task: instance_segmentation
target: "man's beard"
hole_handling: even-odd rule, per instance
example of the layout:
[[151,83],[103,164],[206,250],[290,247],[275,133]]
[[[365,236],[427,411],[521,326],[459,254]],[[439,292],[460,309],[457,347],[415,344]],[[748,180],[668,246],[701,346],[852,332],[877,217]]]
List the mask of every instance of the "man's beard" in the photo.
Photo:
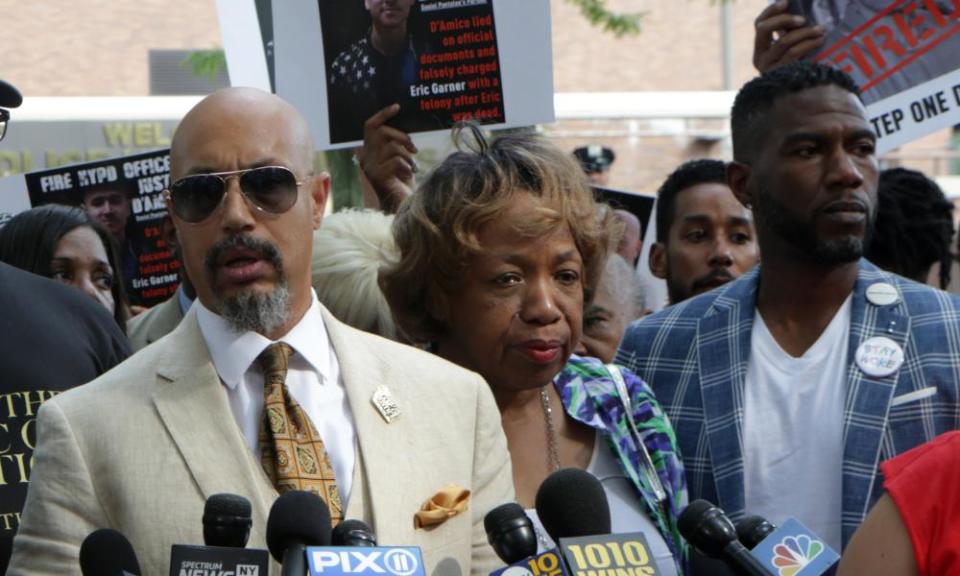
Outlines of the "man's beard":
[[826,239],[818,238],[815,225],[816,212],[809,222],[804,222],[791,215],[787,209],[768,192],[762,191],[758,195],[754,209],[759,215],[757,225],[770,233],[774,234],[795,247],[809,261],[827,265],[843,264],[857,261],[861,258],[872,234],[875,217],[875,212],[868,209],[867,218],[863,236],[850,235]]
[[[217,242],[208,250],[205,262],[206,271],[217,300],[217,313],[226,320],[233,329],[239,332],[251,331],[266,335],[270,334],[287,323],[290,317],[288,284],[279,249],[272,242],[243,235],[234,235]],[[224,297],[217,293],[215,278],[217,265],[223,252],[233,248],[244,248],[254,251],[262,258],[270,263],[277,273],[277,286],[271,291],[265,294],[252,289],[242,291],[232,296]]]

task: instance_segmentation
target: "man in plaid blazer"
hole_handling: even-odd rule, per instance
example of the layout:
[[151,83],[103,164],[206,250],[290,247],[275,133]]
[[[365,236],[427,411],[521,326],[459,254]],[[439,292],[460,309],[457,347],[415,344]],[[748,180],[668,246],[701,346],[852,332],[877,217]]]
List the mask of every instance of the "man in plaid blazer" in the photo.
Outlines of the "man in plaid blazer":
[[[810,63],[799,63],[772,70],[744,86],[733,107],[734,162],[728,168],[728,181],[740,201],[754,209],[762,264],[737,280],[636,322],[627,331],[616,360],[649,382],[673,423],[687,472],[690,499],[704,498],[718,504],[735,521],[748,513],[748,479],[767,473],[750,467],[779,458],[789,468],[794,449],[808,443],[819,449],[824,429],[835,429],[836,466],[826,456],[814,475],[837,490],[836,518],[844,546],[882,491],[878,463],[959,426],[958,385],[960,378],[960,298],[882,271],[862,258],[863,244],[869,235],[876,206],[877,163],[873,135],[854,83],[843,72]],[[798,401],[759,413],[749,411],[745,399],[767,392],[747,387],[758,378],[749,372],[758,316],[784,353],[796,359],[812,349],[836,316],[846,320],[846,344],[835,380],[825,373],[801,383],[784,376],[786,388],[840,386],[833,412],[841,422],[827,422],[817,406]],[[768,428],[773,437],[787,436],[789,451],[773,440],[769,450],[782,452],[745,458],[745,445],[767,447],[745,432],[751,419],[775,423]],[[809,469],[797,469],[796,480],[772,487],[782,491],[785,507],[773,521],[805,514],[804,503],[789,498],[802,487]]]

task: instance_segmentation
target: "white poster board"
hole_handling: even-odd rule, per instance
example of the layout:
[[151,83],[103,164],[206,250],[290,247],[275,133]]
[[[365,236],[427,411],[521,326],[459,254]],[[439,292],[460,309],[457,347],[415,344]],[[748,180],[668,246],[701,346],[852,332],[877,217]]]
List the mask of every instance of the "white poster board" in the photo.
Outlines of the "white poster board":
[[827,30],[824,45],[812,58],[817,61],[833,65],[850,74],[860,87],[867,111],[878,137],[878,152],[882,153],[931,133],[960,123],[960,2],[953,0],[791,0],[791,11],[803,15],[809,24],[822,26]]
[[[306,115],[319,148],[327,149],[357,146],[362,138],[363,120],[381,108],[398,102],[402,109],[391,124],[411,133],[446,130],[458,119],[472,118],[493,128],[526,126],[554,121],[550,11],[549,0],[400,0],[391,11],[380,3],[355,0],[288,0],[273,3],[276,92]],[[392,32],[403,31],[392,44],[388,44]]]

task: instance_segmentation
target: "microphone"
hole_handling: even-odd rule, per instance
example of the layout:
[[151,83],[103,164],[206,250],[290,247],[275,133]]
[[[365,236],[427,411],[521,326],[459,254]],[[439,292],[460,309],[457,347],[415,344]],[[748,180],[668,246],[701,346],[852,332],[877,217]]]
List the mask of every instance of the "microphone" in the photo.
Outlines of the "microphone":
[[512,502],[498,506],[487,513],[484,519],[484,525],[488,541],[500,559],[509,565],[535,555],[537,551],[537,538],[531,521],[519,504]]
[[318,496],[310,492],[300,491],[289,491],[283,493],[273,504],[268,516],[266,538],[269,550],[274,559],[282,563],[282,576],[304,576],[307,572],[306,546],[329,546],[331,539],[331,520],[327,504]]
[[[591,474],[580,469],[568,468],[556,471],[545,479],[536,496],[536,511],[545,529],[557,543],[567,573],[575,576],[598,574],[640,574],[655,576],[662,574],[652,556],[648,542],[643,532],[611,535],[611,517],[605,490],[599,480]],[[541,570],[533,574],[551,571]]]
[[128,539],[121,532],[108,528],[95,530],[85,538],[80,548],[79,557],[80,568],[83,576],[140,576],[141,570],[135,553]]
[[[324,542],[317,543],[323,538],[323,534],[314,534],[306,544],[305,553],[298,553],[296,561],[300,561],[306,556],[310,576],[427,576],[420,549],[415,546],[378,546],[375,534],[367,524],[361,520],[351,519],[341,521],[327,536]],[[295,566],[290,574],[303,575],[302,569]],[[283,562],[283,574],[288,575],[287,555]],[[270,542],[270,529],[268,525],[268,542]]]
[[732,523],[722,510],[705,500],[696,500],[688,505],[681,514],[678,520],[678,528],[681,534],[700,552],[710,557],[722,559],[736,574],[744,576],[773,576],[737,539],[737,533]]
[[332,531],[331,538],[331,546],[356,547],[376,547],[377,543],[376,538],[371,528],[364,521],[353,519],[341,521]]
[[753,515],[745,517],[735,524],[737,538],[747,549],[752,550],[768,536],[776,530],[776,526],[771,523],[761,516]]
[[599,480],[588,472],[574,468],[565,468],[555,472],[546,478],[538,490],[535,501],[537,514],[546,531],[558,543],[561,538],[567,538],[607,534],[611,533],[611,522],[609,508],[605,492]]
[[247,498],[239,495],[222,493],[212,495],[206,500],[202,519],[203,523],[204,546],[181,544],[175,544],[171,547],[170,566],[172,575],[200,573],[197,570],[242,576],[259,572],[266,573],[269,565],[269,557],[266,550],[245,548],[252,524],[251,504]]
[[223,493],[210,496],[205,503],[203,518],[204,534],[204,542],[206,546],[213,546],[239,548],[246,548],[252,524],[251,502],[243,496],[233,494]]
[[840,559],[840,555],[830,547],[821,539],[796,519],[789,518],[779,527],[758,516],[747,516],[737,526],[737,531],[740,541],[750,549],[750,555],[771,571],[790,570],[794,576],[821,576],[825,574],[832,574]]

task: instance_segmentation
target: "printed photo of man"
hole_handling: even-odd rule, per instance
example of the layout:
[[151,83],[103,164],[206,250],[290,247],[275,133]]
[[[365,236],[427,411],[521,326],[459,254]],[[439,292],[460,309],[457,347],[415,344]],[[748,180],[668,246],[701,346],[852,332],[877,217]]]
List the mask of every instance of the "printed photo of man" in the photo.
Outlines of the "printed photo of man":
[[81,206],[91,218],[101,223],[108,229],[115,240],[122,267],[121,273],[127,289],[127,294],[132,304],[139,304],[138,291],[132,286],[132,279],[138,275],[138,263],[139,245],[128,231],[128,226],[131,213],[131,199],[128,193],[121,187],[114,186],[93,187],[84,191]]
[[330,114],[331,141],[340,142],[362,139],[363,123],[379,110],[393,103],[403,103],[411,99],[410,86],[417,82],[418,65],[416,51],[408,23],[415,0],[363,0],[370,19],[370,26],[359,39],[337,54],[328,72],[331,99]]

